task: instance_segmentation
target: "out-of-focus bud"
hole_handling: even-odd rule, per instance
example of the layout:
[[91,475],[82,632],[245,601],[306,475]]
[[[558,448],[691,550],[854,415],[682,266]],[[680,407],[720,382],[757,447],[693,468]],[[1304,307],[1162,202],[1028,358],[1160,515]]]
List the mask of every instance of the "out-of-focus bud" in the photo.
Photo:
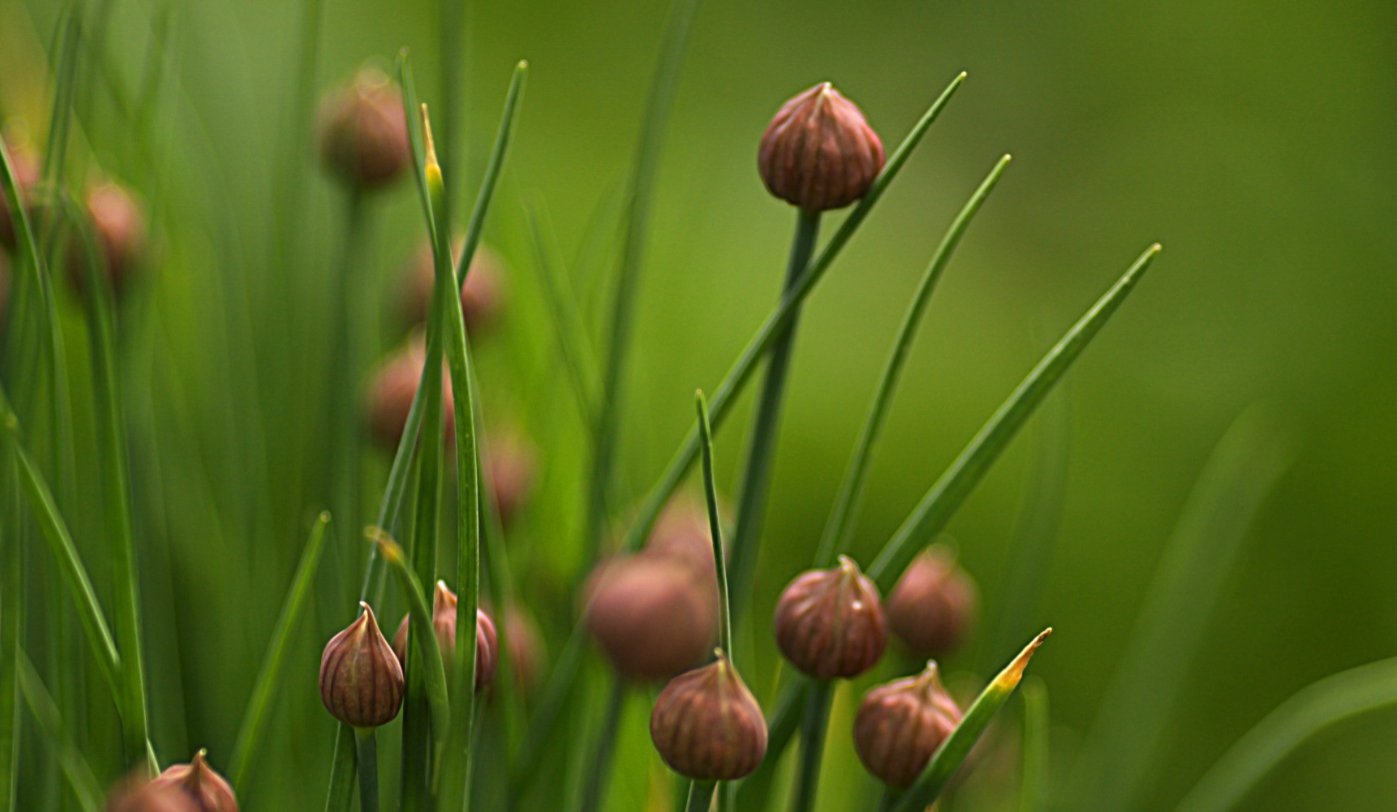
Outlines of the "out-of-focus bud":
[[330,640],[324,650],[320,669],[319,684],[322,701],[329,712],[338,720],[357,728],[374,728],[391,721],[399,713],[404,691],[404,676],[401,666],[383,635],[368,604],[361,602],[362,612],[357,620]]
[[196,801],[178,787],[168,785],[156,785],[147,779],[143,773],[138,772],[120,781],[110,789],[104,806],[105,812],[202,812]]
[[670,501],[658,517],[642,554],[648,556],[673,559],[681,562],[702,574],[703,578],[711,580],[715,577],[713,549],[706,504],[690,496],[678,496]]
[[656,700],[650,723],[652,741],[665,762],[680,775],[697,780],[736,780],[752,773],[760,764],[766,753],[768,733],[761,708],[725,655],[720,650],[715,662],[676,677],[667,684]]
[[877,663],[886,646],[887,629],[877,588],[848,556],[841,556],[837,567],[826,570],[812,570],[800,575],[788,585],[778,601],[775,614],[775,630],[778,645],[785,657],[800,671],[818,679],[857,676]]
[[[100,270],[106,278],[115,296],[119,298],[132,282],[146,241],[145,219],[140,207],[133,197],[121,187],[111,182],[93,186],[88,192],[85,206],[89,227],[100,251]],[[67,269],[70,283],[76,292],[85,293],[89,258],[82,239],[75,236],[69,246]]]
[[411,163],[411,150],[401,94],[388,77],[376,69],[367,68],[359,71],[349,85],[331,93],[322,103],[319,119],[319,145],[322,159],[327,169],[349,187],[366,191],[381,188],[395,181]]
[[[21,203],[27,209],[32,211],[34,203],[32,196],[41,179],[41,169],[40,162],[27,148],[6,141],[5,146],[8,151]],[[0,246],[7,251],[13,251],[18,243],[7,198],[0,191]]]
[[796,96],[784,104],[769,124],[762,138],[759,153],[759,172],[771,194],[805,210],[815,212],[843,207],[863,197],[883,167],[885,156],[880,138],[867,123],[860,109],[836,90],[830,82],[824,82]]
[[883,782],[894,787],[910,786],[926,766],[936,751],[962,720],[962,712],[940,681],[938,667],[930,661],[920,676],[896,680],[873,689],[864,697],[856,716],[854,730],[855,748],[865,767]]
[[[405,348],[391,357],[381,365],[368,384],[366,412],[369,431],[378,445],[392,453],[397,448],[424,368],[426,356],[424,341],[419,336],[413,338]],[[454,436],[454,413],[452,407],[452,393],[449,379],[444,370],[442,381],[443,403],[443,418],[446,438],[451,441]]]
[[[466,327],[472,339],[477,339],[486,333],[499,316],[505,299],[503,262],[497,254],[485,245],[479,245],[473,257],[471,266],[460,294],[462,313]],[[430,241],[426,241],[416,250],[404,269],[405,291],[402,302],[402,314],[408,324],[418,324],[426,321],[435,281],[434,257]],[[452,243],[453,267],[459,259],[464,243],[464,236],[457,236]]]
[[232,788],[227,781],[208,765],[205,751],[200,749],[190,764],[176,764],[169,767],[150,783],[153,788],[168,787],[181,791],[195,802],[195,808],[200,812],[238,812],[239,807]]
[[513,431],[490,434],[485,444],[482,465],[485,483],[501,522],[508,526],[531,494],[535,478],[535,452],[533,447],[523,435]]
[[527,691],[536,686],[542,676],[546,658],[543,640],[535,623],[526,611],[515,604],[505,612],[503,621],[506,629],[508,655],[517,680],[521,688]]
[[[448,668],[453,661],[456,639],[458,596],[446,586],[445,582],[438,581],[435,591],[433,604],[433,626],[443,658]],[[493,679],[498,657],[497,631],[491,617],[482,609],[477,609],[475,690],[479,692],[489,685]],[[397,630],[393,643],[393,651],[400,664],[405,668],[410,621],[410,616],[405,616]]]
[[973,624],[978,602],[977,590],[972,580],[956,563],[952,552],[943,545],[934,545],[915,559],[903,574],[891,593],[887,603],[889,625],[895,634],[918,657],[944,657],[957,647]]
[[633,680],[660,680],[679,674],[702,660],[710,650],[716,634],[718,611],[715,583],[683,562],[662,558],[638,555],[618,558],[603,564],[591,575],[585,592],[587,603],[585,621],[590,632],[619,674]]

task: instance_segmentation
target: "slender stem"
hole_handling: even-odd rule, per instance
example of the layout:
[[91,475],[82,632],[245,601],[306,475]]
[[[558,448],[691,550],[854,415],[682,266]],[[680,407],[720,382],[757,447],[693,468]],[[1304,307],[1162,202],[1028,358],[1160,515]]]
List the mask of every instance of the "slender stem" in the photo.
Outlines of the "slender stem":
[[331,774],[324,810],[328,812],[346,812],[350,809],[356,772],[356,748],[354,727],[341,723],[339,727],[334,750]]
[[808,812],[814,808],[817,791],[833,686],[829,681],[822,680],[815,682],[807,694],[801,734],[801,756],[791,808],[792,812]]
[[587,777],[579,809],[583,812],[594,812],[602,807],[608,779],[611,771],[613,751],[626,692],[626,682],[619,676],[615,676],[605,712],[603,728],[595,745],[592,767]]
[[0,810],[12,812],[15,808],[18,780],[19,737],[21,730],[18,714],[19,687],[17,665],[20,654],[21,616],[23,602],[22,561],[19,536],[18,497],[15,484],[15,467],[7,461],[0,469],[0,495],[5,501],[6,512],[0,518],[0,600]]
[[696,405],[702,442],[703,460],[703,476],[719,603],[720,621],[719,625],[720,647],[731,663],[733,655],[731,614],[728,577],[723,545],[721,521],[719,514],[714,467],[712,433],[706,401],[701,391],[696,394]]
[[[735,615],[741,615],[747,604],[769,487],[779,425],[799,314],[797,310],[774,340],[754,419],[732,544],[733,552],[731,579],[737,599]],[[789,257],[782,297],[788,296],[804,275],[817,241],[821,213],[800,210]]]
[[[340,562],[335,571],[347,574],[358,550],[357,537],[361,526],[360,507],[360,452],[358,439],[356,383],[358,379],[362,334],[359,311],[364,299],[361,295],[363,284],[366,199],[361,190],[353,189],[346,194],[341,256],[332,281],[336,298],[330,368],[329,395],[336,408],[331,409],[329,432],[328,496],[332,515],[338,517],[332,561]],[[335,605],[342,605],[347,597],[342,586],[344,579],[336,577]]]
[[1042,680],[1035,677],[1025,682],[1021,689],[1024,705],[1022,774],[1020,796],[1020,812],[1033,812],[1045,808],[1047,798],[1049,747],[1049,715],[1047,689]]
[[360,793],[360,807],[363,812],[379,812],[379,797],[376,736],[374,729],[355,729],[355,735]]
[[685,805],[685,812],[708,812],[711,807],[717,783],[710,780],[693,780],[690,784]]

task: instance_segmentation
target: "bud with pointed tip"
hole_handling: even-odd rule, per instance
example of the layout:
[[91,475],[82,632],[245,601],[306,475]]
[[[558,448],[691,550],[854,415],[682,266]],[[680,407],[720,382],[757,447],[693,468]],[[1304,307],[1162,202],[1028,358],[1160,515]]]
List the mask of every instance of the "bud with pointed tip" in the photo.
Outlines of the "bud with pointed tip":
[[[445,581],[437,581],[433,604],[433,625],[444,660],[448,668],[453,661],[456,639],[458,596],[446,586]],[[481,609],[477,609],[475,691],[480,692],[492,682],[497,662],[498,650],[497,630],[491,617]],[[393,643],[393,651],[399,663],[405,668],[410,621],[410,616],[405,616],[397,630]]]
[[349,85],[329,95],[321,105],[319,124],[319,143],[322,159],[327,169],[351,188],[368,191],[387,186],[404,173],[412,158],[401,93],[388,77],[378,70],[367,68],[358,72]]
[[601,564],[590,577],[584,593],[587,597],[585,624],[619,674],[627,678],[647,681],[669,678],[697,664],[711,649],[716,633],[718,617],[717,595],[712,579],[679,560],[643,555],[622,557]]
[[[497,254],[486,246],[479,245],[473,257],[470,269],[461,288],[460,301],[466,329],[473,340],[479,338],[494,323],[502,308],[505,296],[503,262]],[[401,308],[403,318],[410,324],[421,324],[426,320],[435,283],[435,262],[431,243],[429,239],[421,245],[406,264],[403,274],[405,287]],[[453,268],[459,259],[465,237],[458,235],[452,242]]]
[[962,711],[941,683],[936,662],[930,662],[919,676],[896,680],[873,689],[864,697],[856,716],[854,730],[855,749],[868,771],[893,788],[910,786],[917,778],[940,746],[959,724],[963,716]]
[[764,183],[771,194],[807,211],[816,212],[844,207],[864,196],[883,167],[885,156],[880,138],[867,123],[861,110],[837,91],[830,82],[824,82],[794,97],[783,105],[769,124],[762,138],[759,153],[759,170]]
[[887,630],[877,588],[848,556],[841,556],[837,567],[826,570],[812,570],[800,575],[787,586],[776,606],[775,627],[777,642],[784,656],[800,671],[818,679],[857,676],[877,663],[886,646]]
[[233,791],[228,782],[208,765],[205,750],[200,749],[190,764],[178,764],[170,766],[151,782],[150,787],[168,787],[177,788],[194,801],[198,812],[238,812],[239,807]]
[[952,554],[944,545],[935,545],[915,559],[903,574],[891,593],[887,603],[888,622],[893,632],[918,657],[942,657],[954,650],[963,639],[973,622],[978,602],[977,590],[972,580],[956,563]]
[[[134,198],[123,188],[113,183],[104,183],[92,187],[87,194],[85,209],[89,227],[100,253],[100,270],[107,280],[115,296],[119,297],[129,287],[145,244],[146,227],[141,208]],[[69,248],[67,269],[70,283],[75,291],[81,294],[86,290],[88,254],[81,238],[75,237]]]
[[322,701],[329,712],[338,720],[357,728],[374,728],[391,721],[399,713],[404,691],[404,676],[401,666],[380,630],[370,606],[361,601],[362,613],[357,620],[330,640],[324,650],[320,669],[319,684]]
[[664,761],[679,774],[695,780],[735,780],[751,774],[761,763],[767,749],[767,728],[761,708],[723,652],[718,650],[715,662],[676,677],[667,684],[656,700],[650,723],[652,741]]

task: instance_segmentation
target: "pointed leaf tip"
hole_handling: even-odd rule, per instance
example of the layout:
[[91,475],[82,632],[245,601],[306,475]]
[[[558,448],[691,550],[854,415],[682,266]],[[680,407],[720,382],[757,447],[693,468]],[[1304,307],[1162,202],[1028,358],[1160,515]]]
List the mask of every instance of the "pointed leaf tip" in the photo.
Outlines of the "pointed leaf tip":
[[1013,690],[1019,683],[1030,660],[1036,651],[1052,633],[1053,629],[1049,627],[1038,634],[1000,674],[995,678],[995,684],[1007,691]]

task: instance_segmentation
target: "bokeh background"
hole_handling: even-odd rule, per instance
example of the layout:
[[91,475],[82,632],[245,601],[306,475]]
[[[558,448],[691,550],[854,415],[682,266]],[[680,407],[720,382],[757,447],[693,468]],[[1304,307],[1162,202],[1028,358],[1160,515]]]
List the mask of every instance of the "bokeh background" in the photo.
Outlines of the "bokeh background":
[[[979,580],[988,619],[1002,606],[1025,503],[1047,486],[1038,472],[1055,439],[1066,443],[1054,553],[1033,618],[1058,630],[1033,667],[1050,688],[1057,774],[1070,775],[1074,745],[1091,724],[1190,488],[1230,423],[1261,402],[1291,462],[1250,527],[1186,668],[1138,809],[1169,809],[1226,747],[1281,700],[1321,676],[1391,655],[1397,646],[1397,420],[1397,242],[1392,110],[1397,106],[1397,8],[1386,2],[966,3],[706,0],[699,10],[660,167],[621,437],[625,497],[642,494],[692,420],[692,389],[714,386],[776,298],[794,212],[766,195],[754,171],[757,137],[782,100],[819,80],[833,79],[892,145],[959,69],[971,77],[884,201],[810,301],[800,332],[757,585],[756,650],[780,586],[807,563],[904,304],[949,218],[1003,151],[1015,160],[947,271],[916,344],[875,469],[856,548],[868,558],[1049,343],[1153,240],[1166,250],[1138,291],[1087,352],[1049,405],[973,495],[950,527],[963,563]],[[292,105],[302,53],[299,3],[115,0],[94,32],[102,56],[88,62],[75,171],[109,172],[155,202],[158,274],[122,316],[143,550],[156,731],[174,756],[197,744],[227,750],[318,495],[317,437],[331,403],[323,390],[342,196],[317,169]],[[472,195],[515,59],[532,66],[519,132],[486,238],[509,263],[510,306],[499,334],[480,348],[487,417],[529,433],[541,451],[538,499],[515,538],[537,613],[556,648],[573,609],[564,592],[577,561],[585,459],[548,330],[522,205],[541,201],[584,308],[600,315],[615,251],[614,224],[667,7],[647,0],[472,3],[466,45],[466,130],[455,144]],[[1344,724],[1300,750],[1248,800],[1248,808],[1386,810],[1397,796],[1397,714]],[[313,84],[318,94],[370,59],[389,69],[399,47],[411,47],[424,99],[440,103],[435,3],[328,2]],[[316,615],[291,666],[306,674],[305,690],[282,697],[253,808],[286,809],[321,797],[333,730],[311,687],[320,642],[347,618]],[[49,45],[62,2],[0,0],[0,107],[9,136],[42,140],[49,100]],[[387,298],[422,231],[416,195],[405,183],[375,200],[368,258]],[[639,809],[659,768],[643,730],[648,704],[638,699],[627,713],[611,809]],[[168,10],[167,48],[147,137],[124,122],[111,88],[137,89],[156,55],[153,21]],[[833,730],[824,809],[849,809],[865,790],[845,735]],[[720,482],[734,488],[749,409],[745,401],[719,437]],[[1013,650],[987,650],[991,621],[950,670],[981,673]],[[304,194],[290,220],[274,202],[289,170]],[[754,651],[759,692],[770,687],[771,652]],[[80,533],[89,548],[101,541],[92,518]],[[992,787],[965,800],[994,805]]]

